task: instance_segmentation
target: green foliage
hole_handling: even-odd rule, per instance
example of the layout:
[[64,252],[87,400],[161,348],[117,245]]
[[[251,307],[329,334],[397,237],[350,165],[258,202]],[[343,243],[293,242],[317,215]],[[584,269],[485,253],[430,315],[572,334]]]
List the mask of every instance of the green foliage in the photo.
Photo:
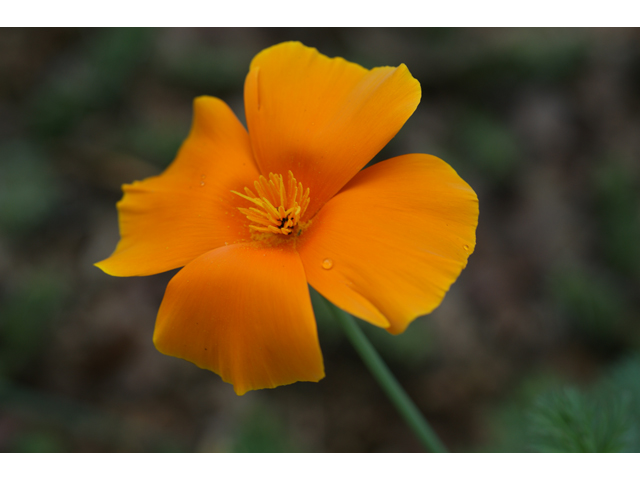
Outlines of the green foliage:
[[283,422],[276,412],[269,408],[264,404],[260,404],[253,408],[249,414],[243,417],[243,421],[240,427],[233,449],[234,452],[241,453],[270,453],[293,452],[298,450],[290,440]]
[[560,388],[562,381],[556,375],[539,372],[525,378],[511,393],[508,400],[490,414],[490,421],[493,440],[491,444],[486,446],[482,451],[491,452],[531,452],[527,413],[538,396],[551,390]]
[[8,438],[9,450],[15,452],[56,452],[68,450],[70,440],[75,439],[79,444],[88,445],[92,448],[147,452],[167,452],[184,451],[185,447],[175,435],[169,435],[155,424],[146,422],[131,416],[121,416],[79,401],[37,390],[32,390],[0,379],[0,410],[21,424],[22,428]]
[[47,338],[51,324],[63,303],[69,292],[67,287],[59,275],[45,270],[32,275],[16,285],[8,292],[0,305],[0,376],[6,375],[10,376],[18,372],[40,353]]
[[203,93],[235,88],[244,82],[244,78],[248,71],[248,65],[252,57],[252,52],[246,51],[241,48],[226,48],[206,46],[194,46],[178,55],[167,55],[164,51],[159,54],[164,56],[158,66],[160,71],[179,84],[199,90]]
[[107,108],[122,95],[135,71],[148,54],[154,33],[153,29],[110,28],[98,30],[97,35],[92,35],[86,45],[87,50],[75,52],[68,62],[52,75],[32,97],[29,111],[30,115],[30,123],[36,133],[46,137],[66,134],[90,112],[103,108]]
[[597,194],[597,209],[603,242],[604,252],[612,267],[624,274],[640,278],[640,184],[629,169],[613,162],[608,162],[596,172],[594,181]]
[[467,115],[459,126],[458,143],[463,150],[463,157],[489,179],[497,183],[505,181],[514,173],[522,154],[517,140],[506,124],[483,112],[475,112]]
[[523,37],[521,41],[512,43],[503,53],[501,60],[507,65],[512,65],[515,69],[528,77],[537,78],[548,81],[561,81],[574,73],[584,64],[588,54],[588,47],[585,41],[578,36],[570,36],[566,37],[550,35],[545,39],[541,39],[532,42],[530,38]]
[[168,166],[175,157],[180,147],[188,133],[189,125],[185,123],[178,124],[176,121],[176,124],[164,123],[159,123],[152,125],[147,124],[143,125],[135,125],[126,131],[126,135],[130,148],[140,157],[153,162],[159,166],[164,167]]
[[547,83],[559,83],[571,77],[586,63],[588,52],[588,45],[580,35],[559,35],[551,30],[545,37],[536,36],[535,40],[524,32],[516,35],[508,41],[497,42],[482,51],[474,52],[474,57],[467,59],[466,81],[471,88],[478,88],[472,84],[493,88],[507,88],[516,86],[523,81],[535,81]]
[[37,430],[24,432],[19,435],[10,442],[9,451],[20,453],[60,453],[66,450],[63,442],[59,435],[43,430]]
[[596,275],[577,268],[566,268],[555,272],[550,276],[550,285],[552,294],[562,311],[572,319],[581,331],[599,342],[612,340],[617,334],[626,314],[627,307],[625,298],[615,286],[604,275]]
[[10,234],[23,234],[45,220],[60,199],[61,192],[53,171],[43,152],[32,144],[18,141],[12,141],[0,146],[0,229]]
[[584,452],[640,452],[640,357],[632,356],[613,366],[603,377],[588,388],[581,389],[559,385],[566,383],[558,378],[538,375],[526,380],[513,397],[494,415],[494,426],[495,442],[486,449],[493,451]]
[[598,400],[591,395],[586,395],[573,388],[565,388],[561,390],[549,392],[538,397],[530,414],[531,442],[535,450],[543,452],[620,452],[629,450],[629,432],[631,427],[628,423],[629,414],[628,407],[628,396],[606,396]]

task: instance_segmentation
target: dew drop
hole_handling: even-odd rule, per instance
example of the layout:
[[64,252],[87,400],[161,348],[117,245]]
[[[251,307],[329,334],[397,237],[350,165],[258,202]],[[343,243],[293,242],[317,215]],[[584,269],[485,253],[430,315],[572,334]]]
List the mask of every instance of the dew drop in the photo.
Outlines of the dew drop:
[[207,176],[203,174],[202,176],[201,174],[201,178],[203,181],[206,177]]
[[463,245],[464,250],[468,251],[469,250],[469,246],[465,244],[464,247]]
[[327,258],[322,261],[322,267],[326,270],[328,270],[332,268],[333,266],[333,262],[331,259]]
[[205,186],[205,182],[203,180],[201,183],[200,181],[200,186]]

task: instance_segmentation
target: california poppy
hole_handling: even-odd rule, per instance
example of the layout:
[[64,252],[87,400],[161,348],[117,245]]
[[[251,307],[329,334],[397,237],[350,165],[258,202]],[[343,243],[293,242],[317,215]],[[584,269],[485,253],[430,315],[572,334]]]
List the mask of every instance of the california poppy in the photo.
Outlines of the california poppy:
[[368,69],[340,58],[329,58],[298,42],[286,42],[263,50],[252,60],[244,89],[247,130],[222,100],[205,96],[195,99],[192,129],[173,163],[161,175],[123,186],[124,198],[117,204],[121,239],[113,255],[95,265],[112,276],[150,275],[184,266],[169,283],[158,313],[153,340],[159,352],[179,357],[216,372],[241,395],[252,389],[271,388],[299,381],[319,381],[325,374],[307,283],[340,308],[394,334],[402,333],[412,320],[436,308],[465,265],[474,248],[479,205],[474,191],[444,161],[426,154],[402,155],[361,170],[400,129],[419,104],[422,89],[405,66]]

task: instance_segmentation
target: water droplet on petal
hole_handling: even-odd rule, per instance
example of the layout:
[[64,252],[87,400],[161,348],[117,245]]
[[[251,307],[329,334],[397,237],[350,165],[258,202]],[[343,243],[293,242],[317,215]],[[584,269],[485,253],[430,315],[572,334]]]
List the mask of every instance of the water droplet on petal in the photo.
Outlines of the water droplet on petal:
[[464,250],[469,250],[469,246],[465,244],[464,247],[463,245]]
[[200,186],[205,186],[205,182],[203,181],[204,182],[200,182]]
[[322,263],[322,267],[326,270],[328,270],[332,268],[333,266],[333,262],[331,259],[327,258],[325,259],[324,259]]

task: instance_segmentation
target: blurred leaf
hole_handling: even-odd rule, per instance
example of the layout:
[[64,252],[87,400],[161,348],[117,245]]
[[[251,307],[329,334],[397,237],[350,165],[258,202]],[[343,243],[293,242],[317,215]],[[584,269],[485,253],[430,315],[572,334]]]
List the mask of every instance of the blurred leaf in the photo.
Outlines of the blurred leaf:
[[539,397],[530,414],[530,419],[533,447],[542,452],[620,452],[630,449],[629,436],[629,411],[627,398],[609,397],[596,401],[572,388],[566,388],[562,390],[550,392]]
[[0,306],[0,375],[12,375],[19,371],[33,358],[39,354],[49,334],[49,328],[54,317],[58,312],[69,292],[66,282],[60,278],[59,274],[47,271],[42,271],[34,274],[8,291]]
[[[477,40],[475,45],[464,44],[453,51],[444,48],[441,53],[443,60],[458,67],[451,72],[456,75],[448,80],[454,82],[462,90],[468,89],[478,97],[490,93],[502,96],[520,87],[525,82],[553,83],[557,84],[573,76],[586,64],[590,46],[583,35],[562,34],[559,30],[547,30],[537,29],[513,31],[508,35],[487,40],[486,38],[470,37],[465,40]],[[465,38],[461,36],[458,42]]]
[[23,432],[11,441],[9,450],[13,452],[24,453],[60,453],[66,451],[66,447],[58,435],[45,431],[31,431]]
[[288,437],[285,426],[277,414],[273,411],[264,405],[260,404],[254,408],[248,415],[244,417],[234,446],[233,451],[239,453],[270,453],[293,452],[298,450]]
[[19,451],[32,451],[36,448],[60,450],[64,449],[64,444],[57,442],[57,446],[52,445],[51,438],[44,438],[37,433],[44,431],[52,431],[65,436],[69,435],[81,442],[90,441],[98,447],[116,450],[148,452],[166,452],[185,451],[185,446],[178,438],[164,431],[156,425],[140,421],[132,417],[123,417],[78,401],[42,391],[22,388],[0,379],[0,408],[11,416],[19,419],[32,427],[26,430],[26,435],[15,448]]
[[571,387],[562,387],[561,378],[536,375],[526,380],[493,416],[493,430],[496,438],[487,451],[597,452],[640,452],[640,357],[632,356],[614,365],[596,382],[583,392]]
[[497,183],[507,180],[517,167],[522,156],[518,143],[514,135],[505,124],[482,112],[467,114],[458,127],[458,138],[457,142],[463,153],[462,157],[466,158],[468,162],[478,169],[490,179]]
[[490,420],[493,442],[482,451],[491,452],[531,452],[530,433],[526,427],[526,413],[539,395],[558,388],[562,385],[562,380],[552,373],[536,373],[525,378],[517,387],[512,390],[508,399],[498,408],[490,414]]
[[161,124],[151,125],[148,124],[128,129],[126,133],[132,150],[140,157],[154,161],[159,167],[166,167],[175,157],[181,145],[187,137],[189,125],[178,124],[174,125],[166,124]]
[[133,72],[146,60],[146,56],[150,53],[155,35],[154,29],[146,28],[106,28],[97,30],[97,34],[88,54],[90,63],[100,87],[100,95],[105,95],[108,99],[121,93],[123,89],[127,87],[127,82]]
[[588,45],[580,35],[557,36],[551,30],[549,35],[540,35],[536,34],[535,38],[523,36],[520,41],[512,43],[505,51],[503,58],[507,64],[511,63],[517,67],[524,75],[557,82],[569,76],[581,67],[587,58],[588,52]]
[[248,71],[248,65],[253,53],[236,48],[215,48],[196,44],[191,48],[179,55],[163,55],[163,61],[158,66],[167,76],[183,85],[208,93],[213,93],[225,89],[234,90],[244,82],[244,78]]
[[634,355],[619,362],[610,370],[608,375],[601,381],[598,387],[602,395],[607,395],[613,397],[624,398],[628,405],[629,416],[628,423],[630,427],[628,436],[628,440],[630,447],[629,451],[640,452],[640,356]]
[[640,185],[632,173],[620,165],[613,163],[608,163],[597,171],[594,179],[597,195],[597,208],[604,246],[605,254],[613,267],[623,274],[634,275],[640,279]]
[[44,136],[65,134],[87,114],[91,111],[113,105],[115,100],[124,92],[131,77],[146,59],[150,50],[154,29],[107,28],[86,30],[87,40],[85,50],[77,51],[55,70],[31,99],[30,110],[30,122],[37,133]]
[[46,219],[48,213],[55,207],[60,199],[61,193],[53,171],[42,152],[34,145],[19,141],[13,141],[0,146],[0,228],[10,234],[20,234],[36,226]]
[[640,356],[636,355],[625,359],[616,364],[610,371],[610,375],[604,378],[602,385],[612,391],[625,392],[629,395],[632,400],[633,411],[637,414],[640,421]]
[[591,274],[578,269],[570,268],[556,271],[550,278],[550,286],[552,290],[552,295],[559,304],[561,309],[578,325],[581,330],[600,343],[611,341],[617,334],[626,314],[626,302],[624,297],[604,276]]

